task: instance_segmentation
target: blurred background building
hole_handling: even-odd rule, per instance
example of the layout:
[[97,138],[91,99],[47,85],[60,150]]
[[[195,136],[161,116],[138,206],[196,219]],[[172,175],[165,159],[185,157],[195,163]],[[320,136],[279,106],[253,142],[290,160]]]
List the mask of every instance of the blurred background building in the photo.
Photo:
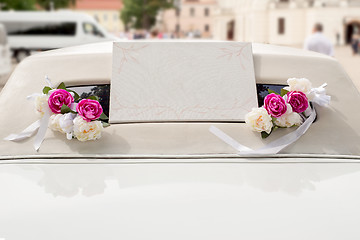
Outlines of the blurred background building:
[[[55,15],[66,14],[61,12],[78,15],[75,22],[90,21],[94,28],[84,29],[84,25],[78,24],[78,30],[72,33],[73,45],[83,44],[94,41],[154,38],[160,39],[171,38],[198,38],[220,40],[228,40],[265,43],[302,48],[307,37],[312,34],[315,23],[320,23],[323,27],[322,35],[334,44],[335,56],[350,74],[353,79],[360,79],[360,72],[356,70],[360,63],[360,0],[0,0],[0,18],[5,15],[2,11],[12,12],[23,11],[36,12],[40,11],[53,13],[49,19],[42,18],[43,26],[48,30],[55,31],[50,23],[55,21]],[[7,41],[1,43],[5,48],[11,48],[13,58],[19,55],[19,50],[14,49],[15,38],[23,37],[23,41],[29,46],[29,36],[17,33],[17,36],[13,36],[8,23],[0,22],[7,33]],[[42,50],[46,50],[64,46],[21,48],[24,57]],[[47,32],[44,37],[43,43],[54,43],[54,40],[45,40],[49,37],[59,37],[63,34],[68,34],[60,31],[54,36]],[[23,19],[17,19],[18,24],[25,26],[33,24]],[[33,29],[28,29],[28,35],[34,33]],[[83,16],[84,13],[91,16]],[[59,43],[65,43],[62,39]],[[40,45],[40,41],[34,41]]]
[[76,0],[75,5],[73,8],[76,11],[83,12],[88,14],[94,17],[108,32],[118,35],[125,30],[124,25],[120,18],[120,12],[123,6],[122,1],[120,0]]
[[324,35],[328,37],[334,44],[346,44],[350,43],[353,35],[359,33],[360,23],[360,0],[217,0],[218,6],[214,15],[214,29],[213,33],[215,39],[258,42],[294,46],[301,46],[307,36],[311,34],[313,26],[317,23],[321,23],[324,27]]
[[161,22],[160,26],[160,30],[164,32],[168,32],[175,33],[177,37],[198,38],[212,38],[213,34],[213,22],[214,13],[218,6],[218,1],[214,0],[180,0],[175,6],[174,8],[166,10],[160,13],[160,18]]

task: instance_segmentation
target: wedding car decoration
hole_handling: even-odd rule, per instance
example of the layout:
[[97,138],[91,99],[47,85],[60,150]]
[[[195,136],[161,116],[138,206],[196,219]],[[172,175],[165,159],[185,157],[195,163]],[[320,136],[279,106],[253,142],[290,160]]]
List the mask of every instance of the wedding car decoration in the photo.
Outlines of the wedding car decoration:
[[41,94],[36,93],[28,97],[28,99],[33,99],[35,104],[35,108],[41,119],[32,124],[22,132],[19,134],[10,134],[5,140],[15,141],[24,139],[29,137],[37,131],[34,143],[34,148],[38,150],[44,138],[47,128],[65,134],[68,140],[75,139],[83,142],[86,141],[100,139],[103,128],[109,126],[107,122],[108,118],[104,113],[101,105],[97,96],[92,96],[83,99],[74,91],[66,88],[65,84],[61,83],[58,87],[53,88],[50,80],[46,77],[49,86],[44,87]]
[[261,133],[262,138],[267,138],[276,128],[287,128],[296,126],[300,126],[309,114],[310,109],[309,99],[312,99],[314,94],[311,82],[305,78],[291,78],[287,80],[289,86],[281,89],[281,93],[277,93],[269,89],[269,94],[265,97],[263,106],[259,108],[253,108],[245,117],[245,121],[251,130]]
[[212,125],[209,130],[223,141],[242,153],[255,154],[273,154],[277,153],[282,149],[299,139],[307,130],[316,118],[316,112],[311,103],[316,104],[320,106],[324,106],[330,103],[331,97],[325,93],[326,83],[318,88],[312,88],[311,82],[305,78],[290,78],[287,80],[288,86],[283,88],[279,94],[274,91],[269,89],[269,93],[264,99],[263,107],[255,108],[250,112],[245,115],[245,124],[253,131],[261,133],[262,138],[267,138],[276,128],[287,128],[299,126],[297,130],[286,135],[276,140],[271,142],[260,149],[254,150],[242,145],[219,129]]

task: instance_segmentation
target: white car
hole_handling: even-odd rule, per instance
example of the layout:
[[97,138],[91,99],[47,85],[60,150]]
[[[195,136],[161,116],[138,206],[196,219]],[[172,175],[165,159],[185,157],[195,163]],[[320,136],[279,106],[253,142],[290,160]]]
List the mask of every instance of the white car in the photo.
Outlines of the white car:
[[94,18],[87,14],[64,10],[60,11],[54,11],[50,12],[46,11],[2,11],[0,14],[0,23],[4,24],[7,30],[9,38],[9,44],[14,56],[19,62],[29,55],[32,52],[36,52],[89,43],[107,41],[111,40],[113,41],[118,39],[115,36],[109,33],[98,24]]
[[[288,130],[281,129],[265,140],[249,130],[244,123],[150,123],[115,124],[105,128],[101,139],[87,142],[69,141],[62,134],[48,130],[39,152],[34,151],[32,138],[17,142],[0,140],[0,239],[10,240],[37,239],[157,239],[237,239],[274,239],[278,240],[329,239],[357,240],[360,235],[360,145],[359,110],[360,94],[336,59],[303,50],[262,44],[253,44],[256,81],[259,87],[270,84],[285,85],[288,78],[296,76],[310,79],[315,87],[327,82],[327,93],[333,98],[329,107],[316,107],[317,119],[300,139],[277,154],[259,155],[242,155],[209,132],[209,126],[214,125],[245,145],[254,148],[261,147]],[[0,139],[22,130],[38,119],[31,101],[25,101],[26,97],[41,90],[45,84],[44,75],[51,76],[54,86],[64,81],[67,86],[101,86],[110,85],[112,53],[112,43],[99,43],[83,46],[66,48],[31,56],[19,64],[0,95]]]
[[3,24],[0,23],[0,87],[4,86],[9,75],[11,71],[11,54],[9,44],[8,42],[6,30]]

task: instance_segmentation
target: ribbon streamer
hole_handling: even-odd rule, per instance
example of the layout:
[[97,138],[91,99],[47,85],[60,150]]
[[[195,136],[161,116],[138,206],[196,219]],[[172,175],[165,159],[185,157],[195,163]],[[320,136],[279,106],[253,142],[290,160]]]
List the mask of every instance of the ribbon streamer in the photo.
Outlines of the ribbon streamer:
[[243,145],[242,145],[232,138],[216,127],[212,125],[211,127],[210,125],[209,131],[218,137],[223,141],[235,149],[240,152],[245,151],[251,151],[253,150],[249,148]]
[[304,135],[314,121],[316,117],[316,113],[315,109],[312,109],[310,116],[306,119],[304,123],[293,132],[289,133],[286,135],[256,150],[249,149],[249,148],[239,143],[235,140],[219,129],[214,126],[209,127],[209,131],[220,139],[235,149],[240,153],[243,154],[256,155],[275,154],[296,141],[303,135]]
[[40,121],[40,126],[38,131],[35,137],[33,145],[36,151],[38,151],[45,137],[46,132],[48,127],[48,123],[51,115],[49,107],[47,105],[44,110],[44,114]]
[[19,141],[30,137],[39,129],[40,125],[40,120],[37,120],[37,121],[33,123],[25,129],[20,133],[18,134],[11,134],[4,138],[4,140],[13,141]]
[[[38,151],[43,141],[48,127],[48,123],[51,115],[51,111],[49,107],[47,105],[44,110],[44,114],[42,118],[33,123],[21,132],[22,133],[16,134],[11,134],[4,138],[4,140],[13,141],[19,141],[30,137],[37,132],[36,137],[35,135],[34,143],[33,145],[36,151]],[[29,100],[34,100],[37,96],[41,96],[43,94],[35,93],[26,97]],[[52,89],[54,87],[53,86],[48,76],[45,76],[45,79],[48,84]]]

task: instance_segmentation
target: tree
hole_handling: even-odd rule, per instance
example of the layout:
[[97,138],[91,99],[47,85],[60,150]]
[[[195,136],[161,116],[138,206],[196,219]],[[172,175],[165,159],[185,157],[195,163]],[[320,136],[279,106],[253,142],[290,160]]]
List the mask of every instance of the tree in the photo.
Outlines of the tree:
[[144,29],[148,30],[154,25],[156,21],[156,17],[160,9],[165,9],[173,7],[173,0],[123,0],[124,7],[121,11],[121,18],[125,25],[125,26],[134,28],[139,29]]
[[43,8],[47,10],[56,9],[63,8],[67,8],[71,5],[75,5],[76,0],[36,0],[37,3]]
[[35,8],[35,0],[0,0],[0,10],[34,10]]

